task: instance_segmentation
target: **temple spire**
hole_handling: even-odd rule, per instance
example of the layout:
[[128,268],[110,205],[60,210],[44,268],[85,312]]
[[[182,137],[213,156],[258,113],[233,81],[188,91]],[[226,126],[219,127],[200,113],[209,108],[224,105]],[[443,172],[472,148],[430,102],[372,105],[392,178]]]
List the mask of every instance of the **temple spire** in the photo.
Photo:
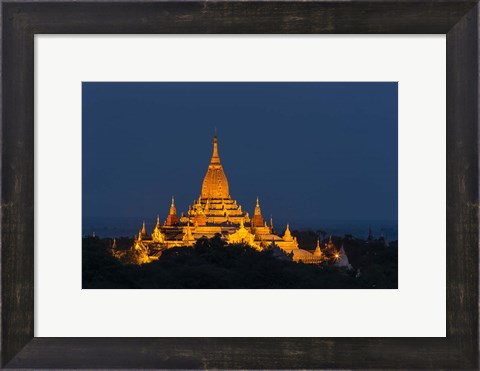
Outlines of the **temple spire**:
[[261,208],[260,210],[259,199],[257,195],[255,210],[254,208],[254,214],[252,222],[252,226],[255,228],[258,227],[262,227],[266,226],[265,223],[265,222],[261,214]]
[[211,164],[219,164],[220,162],[220,160],[218,152],[218,141],[216,133],[216,128],[214,134],[213,148],[213,152],[211,160]]
[[228,182],[221,164],[218,151],[218,141],[217,137],[216,132],[214,134],[213,151],[210,163],[203,181],[201,195],[202,200],[210,198],[211,199],[230,199]]
[[261,215],[261,211],[259,203],[259,199],[257,195],[256,204],[256,206],[254,211],[254,215]]
[[322,256],[322,252],[321,250],[320,243],[319,239],[317,239],[317,243],[314,253],[313,252],[314,257],[319,258]]
[[170,209],[170,215],[176,215],[176,210],[174,200],[174,196],[172,196],[172,199]]
[[173,226],[178,224],[179,222],[178,216],[177,216],[176,212],[176,208],[174,202],[174,197],[172,196],[171,206],[170,207],[169,214],[167,217],[165,224],[165,226]]
[[289,242],[293,241],[293,239],[289,228],[289,224],[287,224],[285,232],[283,237],[284,241],[289,241]]

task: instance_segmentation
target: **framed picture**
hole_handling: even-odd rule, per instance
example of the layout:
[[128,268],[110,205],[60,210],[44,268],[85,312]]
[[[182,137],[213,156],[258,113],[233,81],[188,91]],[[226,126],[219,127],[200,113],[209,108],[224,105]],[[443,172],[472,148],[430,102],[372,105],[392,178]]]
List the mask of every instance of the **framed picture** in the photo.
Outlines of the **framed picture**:
[[84,2],[2,2],[2,367],[13,368],[418,368],[478,368],[478,5],[477,1],[373,2],[286,2]]

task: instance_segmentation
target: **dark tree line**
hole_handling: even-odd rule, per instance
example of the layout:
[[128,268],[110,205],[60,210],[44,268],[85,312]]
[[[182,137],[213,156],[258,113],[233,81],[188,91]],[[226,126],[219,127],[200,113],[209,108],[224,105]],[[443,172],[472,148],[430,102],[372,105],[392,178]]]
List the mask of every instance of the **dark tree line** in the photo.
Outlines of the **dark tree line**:
[[[89,237],[83,239],[83,254],[82,281],[84,289],[105,288],[159,289],[166,288],[221,288],[230,289],[281,288],[290,289],[299,288],[303,289],[354,288],[397,288],[397,263],[396,249],[372,245],[366,246],[363,240],[350,240],[344,247],[354,269],[350,270],[337,268],[325,265],[310,265],[292,262],[290,256],[276,247],[260,252],[246,245],[241,244],[225,246],[225,242],[218,236],[210,239],[205,238],[198,240],[193,247],[177,247],[165,250],[157,261],[141,265],[123,264],[111,254],[112,240]],[[127,248],[134,241],[127,239],[117,240],[117,248]]]

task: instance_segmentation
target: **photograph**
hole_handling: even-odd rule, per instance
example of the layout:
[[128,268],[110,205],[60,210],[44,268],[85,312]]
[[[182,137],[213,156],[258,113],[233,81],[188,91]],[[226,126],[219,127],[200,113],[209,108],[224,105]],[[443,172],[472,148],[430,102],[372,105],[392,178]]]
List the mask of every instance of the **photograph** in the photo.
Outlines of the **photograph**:
[[82,289],[398,289],[398,82],[82,82]]

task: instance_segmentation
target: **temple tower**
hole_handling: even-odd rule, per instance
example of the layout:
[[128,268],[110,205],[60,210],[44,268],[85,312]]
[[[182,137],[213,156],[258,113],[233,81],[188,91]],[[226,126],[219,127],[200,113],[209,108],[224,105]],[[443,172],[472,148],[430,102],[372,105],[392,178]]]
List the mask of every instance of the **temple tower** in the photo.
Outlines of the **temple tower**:
[[146,226],[145,221],[143,221],[142,228],[140,232],[140,233],[143,238],[147,236]]
[[317,240],[317,244],[315,250],[313,254],[313,256],[317,258],[321,258],[323,253],[322,253],[320,245],[320,242],[318,238]]
[[289,224],[287,224],[285,232],[283,238],[283,240],[289,242],[293,242],[293,238],[290,231],[289,226]]
[[259,227],[264,227],[265,222],[262,216],[261,211],[259,204],[259,200],[257,196],[255,211],[254,209],[254,215],[252,219],[252,227],[256,228]]
[[165,226],[173,226],[178,224],[179,222],[178,215],[177,217],[174,201],[174,197],[172,196],[171,206],[170,207],[170,211],[165,223]]
[[222,166],[220,162],[218,151],[218,140],[215,132],[213,144],[213,152],[210,163],[203,181],[201,195],[201,199],[229,199],[229,187],[227,179]]
[[158,215],[157,217],[156,224],[154,230],[152,234],[152,241],[155,243],[164,243],[165,241],[165,235],[162,233],[161,228],[160,219]]

